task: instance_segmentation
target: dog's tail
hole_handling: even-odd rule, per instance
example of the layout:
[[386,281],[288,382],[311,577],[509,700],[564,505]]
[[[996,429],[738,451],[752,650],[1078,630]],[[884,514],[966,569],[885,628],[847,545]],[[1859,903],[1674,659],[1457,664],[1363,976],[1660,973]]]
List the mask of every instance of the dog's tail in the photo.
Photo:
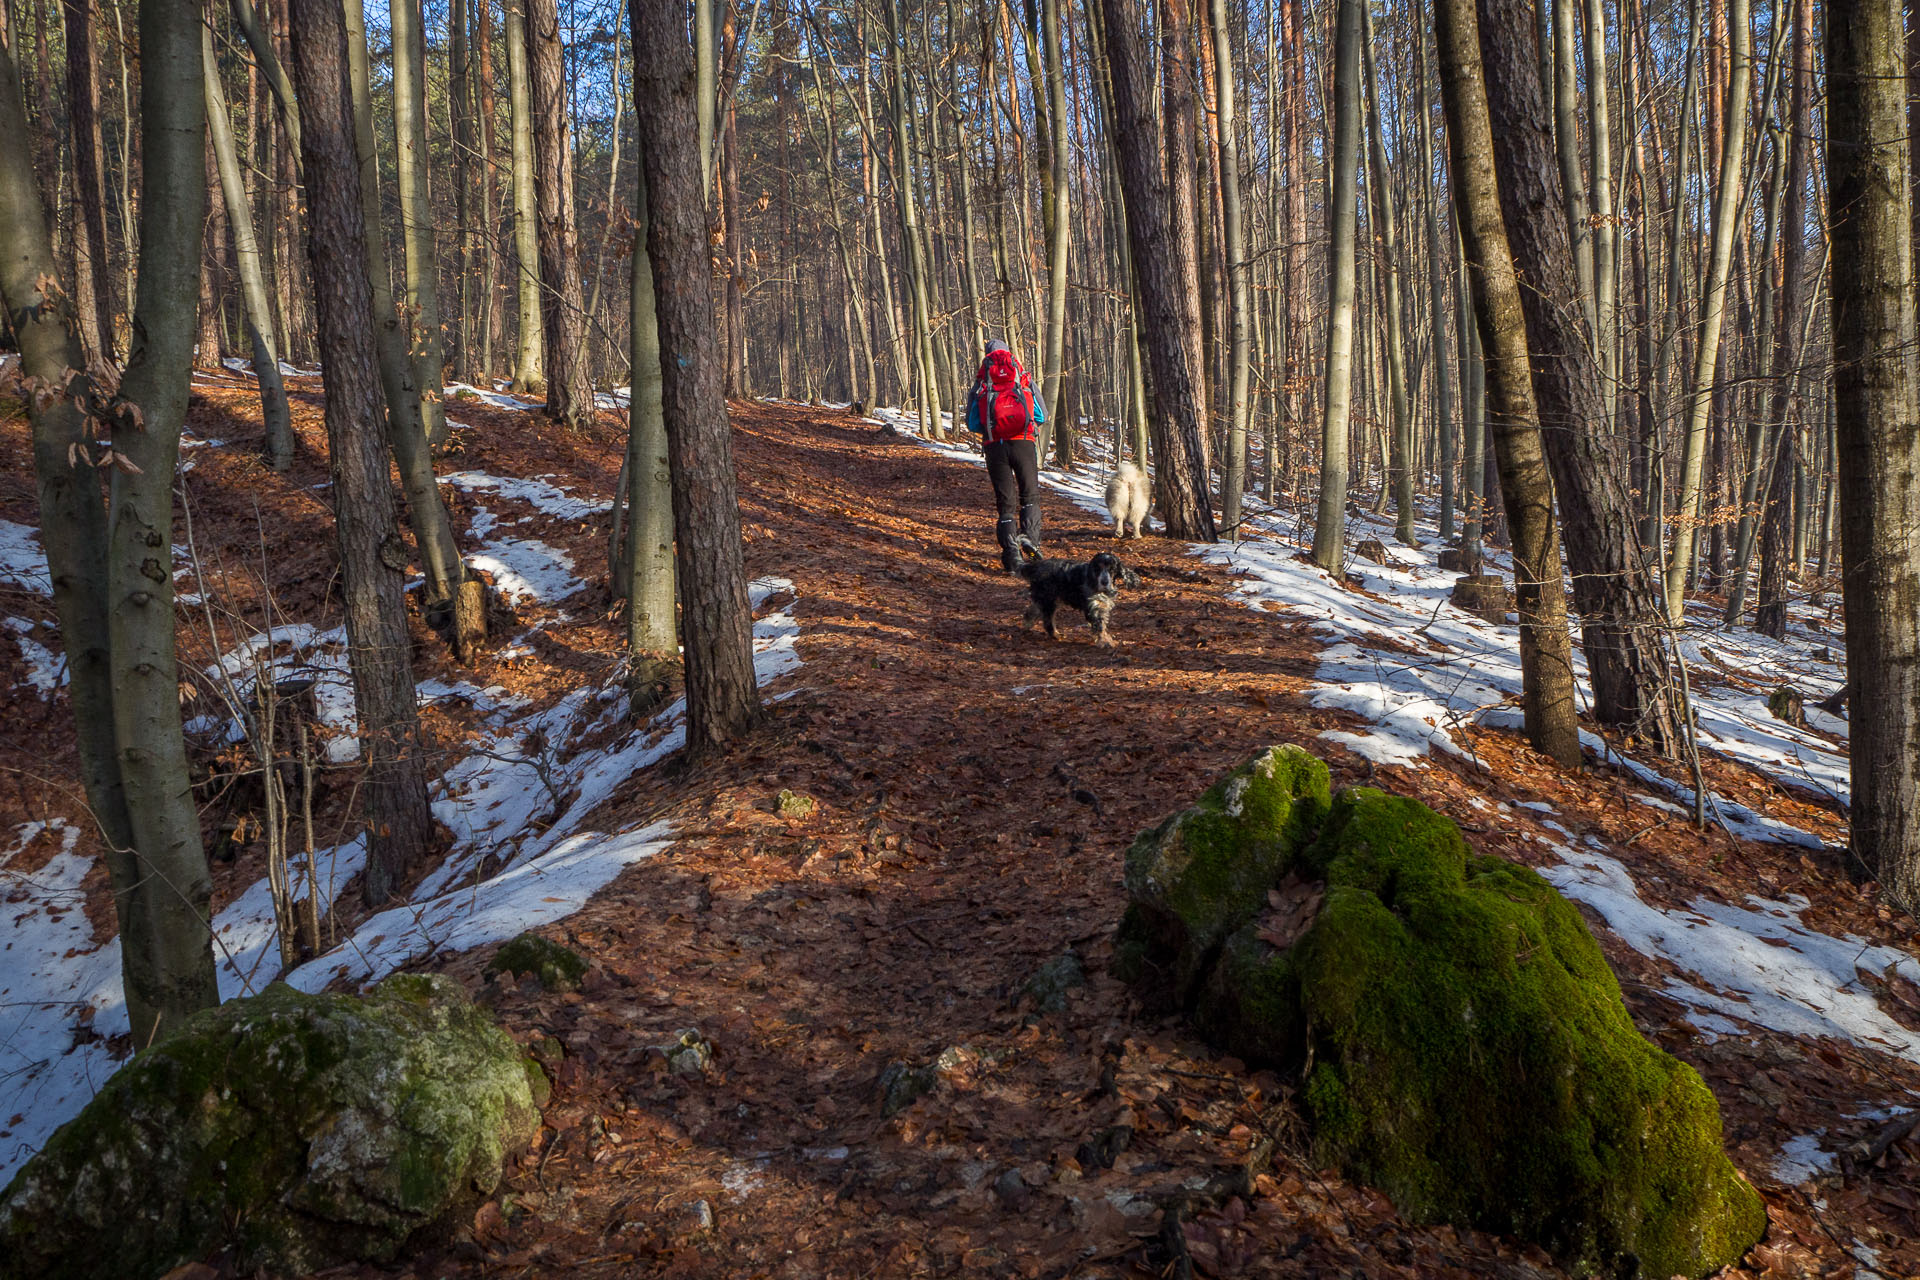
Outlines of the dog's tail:
[[1015,543],[1019,553],[1019,561],[1015,571],[1021,577],[1030,581],[1034,567],[1038,565],[1042,559],[1042,553],[1037,544],[1024,534],[1016,534]]

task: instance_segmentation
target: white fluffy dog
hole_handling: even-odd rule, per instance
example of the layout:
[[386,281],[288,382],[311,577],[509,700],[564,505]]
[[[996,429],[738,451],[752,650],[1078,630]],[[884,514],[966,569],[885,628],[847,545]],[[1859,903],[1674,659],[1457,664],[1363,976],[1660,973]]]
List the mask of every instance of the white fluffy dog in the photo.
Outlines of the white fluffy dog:
[[1116,538],[1137,537],[1146,531],[1148,517],[1152,503],[1151,485],[1147,473],[1133,462],[1122,462],[1108,481],[1105,491],[1105,502],[1114,525]]

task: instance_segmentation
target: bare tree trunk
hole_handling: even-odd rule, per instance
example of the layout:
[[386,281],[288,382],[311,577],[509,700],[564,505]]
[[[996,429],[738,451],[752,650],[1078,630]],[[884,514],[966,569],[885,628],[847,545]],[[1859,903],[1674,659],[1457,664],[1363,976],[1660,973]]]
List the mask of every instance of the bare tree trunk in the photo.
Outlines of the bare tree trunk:
[[386,451],[378,435],[381,395],[374,340],[355,116],[348,67],[348,34],[340,0],[289,0],[296,78],[304,112],[302,137],[309,206],[308,240],[317,307],[336,529],[341,557],[346,628],[365,779],[360,785],[370,847],[363,892],[369,907],[390,899],[429,852],[432,834],[403,596],[405,557],[398,534]]
[[1154,435],[1156,505],[1170,537],[1210,543],[1218,538],[1210,504],[1198,398],[1192,373],[1194,308],[1183,263],[1191,259],[1191,240],[1187,240],[1187,255],[1181,254],[1181,225],[1160,170],[1158,139],[1152,116],[1151,71],[1131,0],[1103,0],[1113,90],[1115,150],[1128,198],[1126,212],[1135,276],[1145,316],[1144,339],[1152,369],[1155,410],[1149,421]]
[[1414,472],[1415,468],[1413,418],[1408,387],[1404,293],[1404,266],[1392,193],[1392,178],[1382,129],[1375,64],[1373,24],[1369,16],[1363,42],[1371,158],[1368,188],[1373,205],[1372,229],[1378,241],[1376,260],[1384,263],[1384,277],[1379,283],[1385,314],[1385,340],[1391,431],[1388,469],[1396,515],[1396,536],[1404,545],[1415,545]]
[[1731,45],[1730,83],[1726,97],[1724,136],[1714,201],[1711,256],[1703,299],[1702,318],[1688,398],[1688,427],[1682,467],[1682,487],[1676,529],[1665,578],[1665,605],[1670,622],[1678,626],[1683,620],[1686,581],[1702,517],[1706,447],[1732,253],[1744,202],[1743,171],[1751,76],[1749,0],[1729,0],[1727,19]]
[[1812,57],[1812,0],[1794,0],[1790,125],[1781,137],[1786,150],[1781,297],[1774,325],[1773,386],[1768,419],[1774,442],[1770,462],[1773,477],[1765,492],[1756,629],[1776,639],[1785,638],[1790,514],[1797,434],[1793,389],[1802,351],[1803,319],[1808,309],[1805,234],[1812,120],[1812,99],[1816,90]]
[[1246,482],[1251,362],[1251,303],[1240,185],[1240,163],[1235,116],[1235,78],[1226,0],[1211,0],[1211,30],[1216,70],[1216,115],[1220,140],[1222,209],[1225,262],[1231,299],[1227,408],[1228,412],[1228,443],[1226,472],[1223,482],[1223,522],[1231,529],[1240,526],[1242,497]]
[[546,394],[546,375],[543,369],[542,297],[537,238],[537,207],[534,176],[533,109],[528,66],[527,11],[530,0],[505,0],[504,32],[507,48],[509,99],[511,130],[511,179],[516,270],[518,327],[512,386],[514,393],[526,397]]
[[717,750],[751,730],[761,717],[750,639],[750,612],[743,564],[730,425],[723,393],[723,357],[714,323],[705,210],[697,151],[694,60],[679,6],[640,4],[631,6],[635,104],[647,194],[648,244],[656,295],[663,410],[671,473],[686,666],[688,752],[696,756]]
[[[1042,18],[1046,64],[1047,121],[1051,131],[1049,157],[1051,187],[1048,262],[1047,321],[1044,358],[1043,394],[1052,429],[1071,428],[1072,424],[1061,420],[1060,394],[1065,358],[1067,291],[1071,243],[1070,200],[1070,122],[1067,111],[1062,50],[1060,0],[1042,0]],[[1042,440],[1041,458],[1046,456]]]
[[1578,767],[1580,759],[1571,654],[1550,483],[1530,368],[1526,321],[1501,207],[1502,190],[1494,169],[1495,142],[1482,63],[1482,30],[1471,0],[1438,0],[1435,16],[1439,69],[1449,128],[1450,174],[1457,185],[1477,324],[1485,352],[1488,424],[1500,472],[1502,494],[1512,535],[1523,676],[1523,711],[1529,742],[1565,767]]
[[1903,24],[1900,0],[1829,0],[1825,22],[1828,209],[1831,240],[1835,410],[1849,702],[1852,709],[1850,826],[1854,853],[1875,869],[1888,899],[1909,912],[1920,911],[1920,614],[1920,459],[1920,372],[1916,372],[1910,140],[1906,132]]
[[1312,553],[1315,563],[1330,574],[1343,573],[1353,365],[1359,153],[1361,121],[1361,52],[1366,16],[1360,0],[1337,0],[1334,60],[1329,210],[1329,311],[1323,406],[1320,490]]
[[[100,830],[118,923],[124,988],[131,996],[156,986],[143,969],[156,951],[150,935],[178,917],[152,914],[155,900],[137,857],[115,741],[114,696],[108,605],[108,515],[93,458],[75,453],[93,443],[85,413],[99,408],[68,301],[58,291],[43,291],[43,283],[56,278],[54,255],[33,171],[29,134],[17,71],[5,48],[0,45],[0,297],[21,355],[21,371],[34,387],[66,386],[68,396],[28,397],[43,544],[69,677],[69,696],[87,805]],[[150,1035],[155,1015],[150,1005],[140,1020]]]
[[1546,104],[1536,88],[1526,34],[1525,7],[1532,0],[1479,0],[1482,66],[1504,227],[1524,314],[1526,347],[1532,356],[1532,387],[1565,536],[1567,555],[1594,692],[1594,718],[1673,752],[1681,744],[1681,717],[1672,700],[1658,593],[1639,553],[1625,477],[1607,421],[1598,365],[1581,318],[1566,302],[1578,286],[1553,184],[1555,165]]
[[361,274],[370,284],[370,308],[381,385],[386,406],[387,437],[407,495],[411,522],[425,579],[424,611],[431,620],[452,611],[455,654],[464,661],[470,658],[472,645],[485,635],[484,596],[461,589],[466,575],[434,471],[428,435],[420,415],[422,396],[413,380],[415,368],[391,294],[380,215],[377,156],[373,130],[362,0],[345,0],[342,9],[346,38],[353,137],[357,166],[354,193],[360,202],[363,232],[358,241],[366,258]]
[[289,407],[279,366],[279,353],[273,342],[272,318],[250,206],[245,190],[210,29],[202,27],[202,47],[209,132],[238,265],[255,375],[260,391],[265,432],[265,454],[268,465],[277,472],[290,467],[295,449]]
[[406,315],[403,331],[409,333],[408,350],[420,403],[420,420],[431,446],[444,446],[448,435],[444,405],[445,358],[438,285],[434,221],[429,193],[426,124],[426,50],[420,0],[388,0],[393,44],[393,109],[396,171],[403,243]]
[[536,200],[543,331],[545,340],[546,412],[551,419],[576,429],[593,419],[594,401],[584,349],[584,315],[573,197],[573,162],[566,115],[566,74],[556,0],[526,0],[526,34],[533,118]]
[[629,523],[625,557],[630,710],[637,719],[663,704],[680,665],[675,601],[673,488],[668,439],[663,412],[662,368],[652,264],[647,247],[647,192],[644,168],[639,172],[634,206],[636,222],[631,267],[629,434],[626,464]]
[[113,445],[134,470],[114,469],[110,489],[106,570],[114,733],[139,879],[137,911],[152,927],[122,941],[147,953],[123,960],[134,1039],[139,1045],[219,999],[209,940],[211,885],[192,796],[180,716],[172,571],[173,487],[181,427],[188,401],[196,295],[206,212],[206,141],[198,5],[192,0],[140,0],[139,17],[142,209],[138,299],[133,316],[133,339],[119,393],[125,405],[112,429]]
[[75,204],[74,254],[78,316],[86,349],[109,361],[113,356],[113,312],[108,277],[108,245],[104,209],[104,158],[99,113],[99,95],[92,38],[93,0],[64,0],[69,131],[72,145],[72,182]]

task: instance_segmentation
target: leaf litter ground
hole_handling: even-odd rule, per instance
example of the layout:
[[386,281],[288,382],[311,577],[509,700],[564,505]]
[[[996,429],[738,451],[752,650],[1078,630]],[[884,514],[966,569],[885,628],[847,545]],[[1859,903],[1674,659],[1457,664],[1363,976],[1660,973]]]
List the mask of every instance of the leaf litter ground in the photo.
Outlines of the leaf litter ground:
[[[1474,760],[1436,752],[1423,769],[1385,767],[1321,736],[1369,727],[1348,708],[1313,705],[1327,641],[1302,620],[1233,603],[1231,570],[1156,538],[1123,549],[1147,582],[1116,614],[1117,651],[1096,650],[1076,619],[1058,644],[1020,630],[1021,589],[989,566],[990,499],[984,477],[841,414],[788,406],[737,405],[735,417],[749,574],[790,579],[803,666],[777,686],[766,727],[733,753],[692,770],[655,766],[620,782],[594,819],[609,832],[667,823],[674,839],[548,930],[592,962],[583,990],[558,996],[484,976],[485,950],[414,960],[465,977],[524,1040],[558,1042],[555,1100],[538,1143],[462,1240],[369,1275],[1163,1275],[1554,1275],[1546,1258],[1486,1235],[1404,1223],[1381,1195],[1312,1167],[1287,1082],[1217,1057],[1176,1024],[1143,1018],[1105,970],[1108,934],[1121,909],[1120,854],[1136,831],[1187,800],[1258,745],[1290,739],[1329,757],[1338,779],[1409,792],[1460,821],[1474,844],[1548,869],[1576,839],[1607,849],[1662,906],[1805,895],[1807,924],[1914,952],[1912,922],[1879,913],[1836,855],[1697,832],[1631,798],[1646,782],[1620,770],[1558,771],[1500,728],[1464,728]],[[1920,1086],[1914,1065],[1838,1037],[1812,1040],[1746,1025],[1706,1034],[1671,990],[1675,967],[1625,944],[1590,914],[1642,1029],[1701,1070],[1720,1099],[1735,1160],[1767,1195],[1774,1227],[1747,1274],[1920,1274],[1913,1138],[1883,1142]],[[603,519],[527,490],[476,482],[445,489],[470,538],[501,525],[565,559],[588,589],[529,605],[475,672],[459,672],[420,635],[421,676],[489,688],[544,709],[616,673],[619,635],[606,615]],[[225,562],[258,561],[263,527],[279,609],[319,624],[328,610],[323,467],[309,457],[284,481],[253,463],[250,387],[206,386],[193,427],[227,447],[193,451],[188,496]],[[611,492],[620,459],[616,420],[568,437],[511,404],[455,401],[458,470],[541,482],[586,499]],[[1716,791],[1834,840],[1843,821],[1738,762],[1712,760]],[[7,699],[30,720],[38,769],[72,773],[63,699],[42,697],[21,647]],[[1048,500],[1048,552],[1080,555],[1108,545],[1104,526],[1075,504]],[[32,523],[23,434],[10,422],[0,514]],[[429,721],[451,754],[486,726],[472,698],[436,704]],[[1023,984],[1070,949],[1086,978],[1043,1008]],[[706,1073],[678,1074],[661,1048],[692,1027],[715,1049]],[[63,808],[51,791],[19,781],[6,808],[15,822]],[[1876,992],[1891,1016],[1920,1028],[1914,996],[1891,974]],[[260,875],[251,849],[219,876],[228,897]],[[313,382],[299,387],[302,439],[321,442]],[[817,800],[806,818],[780,816],[783,789]],[[97,874],[85,904],[96,929],[107,924]]]

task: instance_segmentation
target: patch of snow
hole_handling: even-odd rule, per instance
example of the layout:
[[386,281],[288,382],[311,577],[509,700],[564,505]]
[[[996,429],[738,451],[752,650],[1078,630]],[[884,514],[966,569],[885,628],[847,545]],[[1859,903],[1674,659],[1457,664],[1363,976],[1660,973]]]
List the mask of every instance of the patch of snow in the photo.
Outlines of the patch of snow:
[[1825,1129],[1817,1129],[1813,1133],[1796,1135],[1788,1139],[1772,1162],[1771,1171],[1779,1182],[1789,1185],[1803,1185],[1832,1170],[1836,1162],[1836,1154],[1822,1149],[1819,1139],[1825,1135]]
[[52,591],[49,567],[41,549],[37,529],[0,518],[0,584],[17,586],[50,598]]
[[464,383],[454,382],[446,384],[444,389],[447,402],[457,401],[461,397],[456,393],[464,393],[495,407],[521,411],[544,409],[544,403],[523,399],[497,391],[483,389]]
[[485,542],[483,548],[468,557],[468,565],[491,573],[496,588],[510,603],[524,601],[552,604],[578,593],[586,584],[575,574],[573,560],[566,552],[533,539],[502,538]]
[[1861,1046],[1910,1058],[1920,1054],[1920,1035],[1885,1014],[1861,974],[1894,974],[1920,982],[1920,963],[1897,948],[1877,945],[1853,935],[1835,937],[1807,928],[1798,919],[1810,903],[1796,895],[1780,902],[1749,895],[1746,908],[1696,897],[1683,909],[1665,909],[1644,901],[1625,866],[1595,848],[1553,845],[1564,864],[1541,871],[1566,897],[1590,905],[1623,942],[1644,954],[1665,961],[1698,982],[1668,979],[1666,993],[1689,1008],[1803,1037],[1845,1039]]
[[550,477],[511,478],[494,476],[484,472],[464,471],[441,476],[440,483],[448,484],[469,492],[488,492],[527,503],[544,514],[566,522],[578,522],[611,511],[612,501],[575,498],[566,490],[548,482]]
[[34,688],[43,700],[52,696],[55,691],[69,683],[70,674],[63,654],[55,654],[31,636],[36,624],[22,618],[8,617],[0,620],[0,625],[15,633],[15,641],[28,668],[26,684]]

